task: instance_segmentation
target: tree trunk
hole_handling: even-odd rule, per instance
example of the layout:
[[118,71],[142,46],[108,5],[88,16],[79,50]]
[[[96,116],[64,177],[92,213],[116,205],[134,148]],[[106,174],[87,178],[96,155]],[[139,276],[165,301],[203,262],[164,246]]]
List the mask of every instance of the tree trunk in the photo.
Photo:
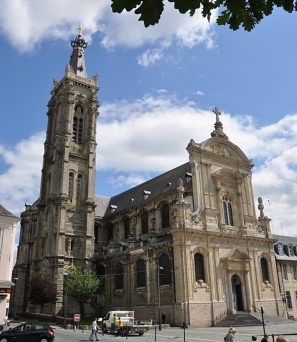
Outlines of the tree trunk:
[[82,302],[79,304],[80,308],[81,319],[84,319],[85,315],[84,307],[84,303]]

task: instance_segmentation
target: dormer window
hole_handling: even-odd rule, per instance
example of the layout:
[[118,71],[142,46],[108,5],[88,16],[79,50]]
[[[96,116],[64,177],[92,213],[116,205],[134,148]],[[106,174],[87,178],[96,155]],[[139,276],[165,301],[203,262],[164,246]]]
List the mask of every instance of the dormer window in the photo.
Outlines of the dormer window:
[[110,209],[111,213],[114,213],[116,211],[117,207],[116,205],[110,205]]
[[189,183],[192,179],[192,173],[188,172],[186,172],[185,177],[187,183]]
[[143,196],[144,200],[148,199],[151,194],[151,191],[145,190],[143,192]]

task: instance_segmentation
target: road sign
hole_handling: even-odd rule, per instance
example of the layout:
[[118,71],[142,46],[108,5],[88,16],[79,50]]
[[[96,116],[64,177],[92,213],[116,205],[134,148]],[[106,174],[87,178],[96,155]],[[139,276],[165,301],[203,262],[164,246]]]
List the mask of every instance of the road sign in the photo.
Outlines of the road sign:
[[80,314],[74,314],[74,320],[73,318],[74,322],[80,322]]

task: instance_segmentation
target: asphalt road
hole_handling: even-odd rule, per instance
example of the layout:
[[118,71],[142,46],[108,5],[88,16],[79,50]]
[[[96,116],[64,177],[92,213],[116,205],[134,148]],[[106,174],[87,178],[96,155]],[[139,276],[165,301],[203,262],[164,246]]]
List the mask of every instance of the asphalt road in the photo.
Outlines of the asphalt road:
[[[228,329],[228,328],[212,328],[189,328],[184,330],[180,328],[166,328],[161,331],[153,329],[148,331],[142,336],[129,336],[126,341],[126,337],[116,337],[112,335],[106,334],[103,336],[99,333],[100,342],[173,342],[172,340],[179,342],[189,341],[190,342],[223,342]],[[79,330],[75,331],[70,330],[66,330],[56,327],[55,330],[55,342],[80,342],[87,341],[91,331],[83,331]],[[283,334],[288,336],[290,342],[297,342],[297,322],[279,325],[267,326],[265,327],[266,333],[270,335],[274,334],[274,335]],[[263,334],[263,329],[260,325],[253,327],[240,327],[236,328],[237,331],[235,337],[235,341],[238,342],[252,341],[252,335],[257,336],[257,341],[261,341]],[[272,336],[270,336],[268,341],[273,342]],[[296,334],[296,335],[288,335],[290,334]]]

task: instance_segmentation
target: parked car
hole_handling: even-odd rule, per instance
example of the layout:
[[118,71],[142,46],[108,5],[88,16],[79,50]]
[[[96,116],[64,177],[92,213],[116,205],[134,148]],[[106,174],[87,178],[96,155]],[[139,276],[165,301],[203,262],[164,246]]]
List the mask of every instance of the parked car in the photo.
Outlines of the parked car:
[[48,324],[40,323],[23,323],[11,329],[4,331],[0,332],[0,342],[39,342],[54,342],[54,332],[52,328]]

